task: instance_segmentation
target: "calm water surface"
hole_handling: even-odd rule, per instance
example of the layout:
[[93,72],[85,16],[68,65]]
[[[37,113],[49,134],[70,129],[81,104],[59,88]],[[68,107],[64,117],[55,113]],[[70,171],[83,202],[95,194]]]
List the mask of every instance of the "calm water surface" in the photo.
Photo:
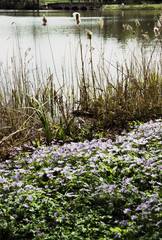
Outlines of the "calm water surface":
[[[38,11],[6,11],[0,10],[0,80],[2,84],[2,80],[3,72],[9,71],[13,72],[15,68],[19,65],[23,64],[27,76],[31,70],[36,71],[36,67],[41,72],[41,76],[45,78],[49,76],[52,73],[56,74],[57,73],[61,81],[67,81],[68,75],[70,78],[72,73],[69,73],[69,69],[74,72],[72,69],[77,61],[79,66],[79,33],[81,38],[85,59],[88,55],[89,50],[89,41],[86,36],[85,29],[92,31],[93,35],[92,39],[93,57],[97,67],[101,52],[101,49],[104,49],[104,56],[110,69],[111,75],[115,74],[115,68],[111,65],[116,65],[116,62],[123,63],[127,59],[131,58],[131,54],[138,54],[138,53],[142,45],[146,49],[147,53],[150,54],[155,45],[158,45],[153,30],[155,22],[159,17],[161,11],[129,11],[101,11],[97,10],[80,12],[81,16],[81,22],[80,26],[75,25],[75,21],[73,17],[73,12],[69,11]],[[102,30],[99,29],[98,22],[98,17],[102,17],[104,21],[104,26]],[[134,30],[131,31],[123,30],[122,24],[130,24]],[[42,26],[42,17],[44,13],[47,18],[47,26]],[[149,41],[142,35],[147,32],[149,36]],[[140,22],[140,26],[138,28],[135,23],[136,19]],[[18,63],[14,66],[14,61]],[[160,53],[157,49],[157,55]]]

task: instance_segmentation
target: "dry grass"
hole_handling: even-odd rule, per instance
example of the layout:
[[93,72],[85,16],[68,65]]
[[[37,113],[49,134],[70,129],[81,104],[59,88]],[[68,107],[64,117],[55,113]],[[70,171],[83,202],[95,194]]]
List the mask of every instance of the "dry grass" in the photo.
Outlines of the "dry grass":
[[[161,66],[160,57],[155,59],[153,55],[157,52],[161,53],[160,44],[159,45],[159,51],[156,48],[158,44],[153,49],[149,58],[145,53],[143,48],[141,48],[141,62],[134,52],[131,60],[128,65],[127,61],[121,65],[116,64],[117,79],[112,80],[106,67],[108,63],[103,56],[101,46],[101,54],[99,57],[99,63],[97,68],[95,68],[92,46],[93,36],[91,32],[87,29],[87,35],[89,43],[86,55],[88,59],[85,58],[83,48],[86,48],[82,43],[80,32],[81,27],[78,23],[79,32],[78,41],[81,50],[79,55],[81,66],[80,71],[76,63],[76,58],[72,57],[71,61],[75,63],[75,69],[71,69],[73,78],[70,87],[63,85],[56,89],[52,73],[47,73],[46,81],[42,80],[41,70],[37,67],[35,72],[28,68],[28,63],[22,55],[19,45],[19,39],[17,39],[18,44],[18,55],[14,58],[11,76],[8,69],[3,69],[4,83],[0,88],[0,153],[1,159],[9,158],[9,153],[21,147],[19,151],[25,151],[30,150],[33,145],[37,146],[43,142],[50,144],[54,139],[66,141],[73,139],[77,141],[82,139],[108,135],[111,129],[122,129],[127,127],[129,122],[136,121],[146,121],[157,118],[162,117],[161,108],[162,110],[162,89]],[[158,38],[157,43],[162,39]],[[62,69],[66,73],[67,69]],[[74,87],[74,81],[77,83]],[[36,84],[30,84],[36,81]]]

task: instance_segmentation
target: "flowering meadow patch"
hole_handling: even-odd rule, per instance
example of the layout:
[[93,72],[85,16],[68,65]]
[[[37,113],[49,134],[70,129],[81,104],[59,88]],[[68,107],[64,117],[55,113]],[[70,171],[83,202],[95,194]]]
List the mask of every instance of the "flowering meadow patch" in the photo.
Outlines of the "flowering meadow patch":
[[160,196],[161,182],[161,168],[162,156],[161,152],[162,138],[162,120],[157,120],[135,126],[133,130],[128,133],[123,132],[120,136],[116,136],[115,140],[107,139],[94,139],[90,141],[67,143],[61,146],[54,144],[51,146],[43,146],[36,148],[32,155],[20,156],[0,163],[0,240],[9,239],[15,240],[56,239],[100,239],[104,240],[119,239],[129,240],[160,239],[161,211],[161,200]]

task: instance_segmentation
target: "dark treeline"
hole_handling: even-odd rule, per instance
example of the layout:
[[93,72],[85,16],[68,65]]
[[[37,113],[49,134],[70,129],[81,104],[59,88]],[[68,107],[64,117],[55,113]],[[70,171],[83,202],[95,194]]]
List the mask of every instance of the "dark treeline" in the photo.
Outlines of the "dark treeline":
[[39,7],[39,0],[1,0],[0,3],[0,9],[4,8],[5,9],[38,9]]
[[[38,9],[39,7],[40,1],[38,0],[1,0],[0,3],[0,9],[34,9]],[[89,2],[103,2],[105,4],[121,4],[123,3],[128,5],[131,4],[143,4],[144,2],[150,4],[161,3],[161,0],[144,0],[146,1],[140,0],[78,0],[78,2],[84,2],[82,1]],[[58,2],[64,2],[64,0],[58,0]],[[72,2],[73,0],[69,0],[70,3],[70,1]],[[74,0],[75,1],[77,0]]]

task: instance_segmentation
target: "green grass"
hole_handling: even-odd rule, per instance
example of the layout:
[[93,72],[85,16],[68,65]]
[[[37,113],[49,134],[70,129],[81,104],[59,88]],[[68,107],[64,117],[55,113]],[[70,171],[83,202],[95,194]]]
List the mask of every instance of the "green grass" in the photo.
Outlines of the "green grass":
[[103,7],[103,9],[112,10],[157,10],[162,9],[162,4],[142,4],[138,5],[138,4],[136,5],[103,5],[102,9]]

